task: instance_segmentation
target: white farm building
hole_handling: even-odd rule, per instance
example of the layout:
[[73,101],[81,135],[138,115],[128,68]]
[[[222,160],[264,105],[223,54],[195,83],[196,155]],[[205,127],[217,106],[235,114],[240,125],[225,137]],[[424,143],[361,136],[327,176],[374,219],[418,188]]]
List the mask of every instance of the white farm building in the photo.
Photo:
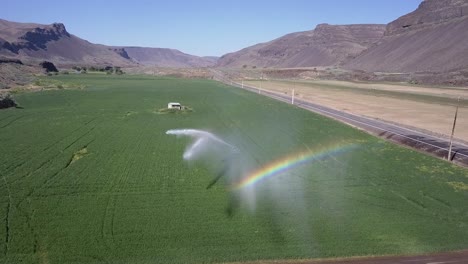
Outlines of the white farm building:
[[175,102],[171,102],[169,103],[168,104],[168,109],[177,109],[181,110],[182,109],[182,105],[179,103]]

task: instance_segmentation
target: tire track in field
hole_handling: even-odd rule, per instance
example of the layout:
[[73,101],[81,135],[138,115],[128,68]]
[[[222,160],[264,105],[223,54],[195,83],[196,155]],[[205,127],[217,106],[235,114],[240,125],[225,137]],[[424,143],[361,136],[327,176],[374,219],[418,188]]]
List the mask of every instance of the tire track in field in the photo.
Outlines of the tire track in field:
[[[52,156],[48,158],[44,161],[37,167],[33,170],[26,173],[22,174],[22,176],[15,177],[10,183],[15,183],[21,180],[29,177],[33,175],[40,170],[48,165],[52,164],[56,159],[59,156],[63,155],[63,152],[72,145],[71,143],[67,148],[63,149],[63,150],[56,153]],[[86,132],[81,136],[78,138],[80,139],[89,134],[94,128],[89,131]],[[69,164],[69,162],[67,162],[67,164],[57,172],[57,173],[67,168]],[[94,140],[93,138],[92,140],[85,144],[85,146],[87,146],[92,143]],[[74,140],[73,144],[75,143],[79,140]],[[9,174],[6,174],[9,176],[13,174],[13,172]],[[19,167],[20,166],[16,166],[15,168]],[[23,162],[21,165],[24,164]],[[72,156],[73,158],[73,153]]]
[[[115,191],[124,181],[130,175],[132,164],[136,164],[137,155],[131,155],[129,160],[128,157],[128,153],[138,152],[144,143],[143,136],[146,130],[143,128],[138,130],[140,133],[135,137],[133,142],[139,142],[136,144],[126,140],[126,145],[120,144],[120,148],[118,152],[118,157],[112,160],[117,161],[120,166],[124,168],[116,175],[120,176],[112,179],[104,193],[108,196],[106,203],[106,207],[101,222],[101,237],[106,248],[110,251],[115,248],[115,235],[114,231],[116,208],[116,197]],[[150,125],[147,122],[145,128]]]
[[[394,190],[390,190],[391,193],[398,197],[402,199],[410,205],[415,208],[419,209],[419,211],[423,212],[427,215],[434,216],[438,218],[439,220],[446,221],[459,224],[464,222],[466,218],[466,216],[460,215],[458,211],[457,213],[455,210],[456,215],[454,218],[448,217],[443,213],[438,210],[434,210],[430,209],[425,205],[421,202],[417,201],[417,200],[410,197],[404,195]],[[432,199],[433,201],[437,201],[437,203],[441,204],[448,205],[441,202],[442,201]],[[422,194],[420,194],[421,197],[429,200],[431,199]]]
[[108,251],[111,251],[112,249],[111,245],[109,245],[108,240],[105,238],[107,237],[106,232],[106,218],[107,220],[109,214],[109,210],[112,210],[111,215],[111,230],[112,246],[115,244],[113,228],[114,228],[115,206],[115,195],[108,193],[107,198],[106,204],[104,212],[101,223],[101,236],[103,240],[105,246]]
[[[32,220],[33,214],[31,211],[30,197],[36,192],[49,182],[50,179],[45,181],[44,184],[40,186],[42,187],[36,188],[32,187],[28,193],[22,197],[14,204],[10,201],[9,207],[13,206],[15,207],[18,214],[18,217],[23,217],[26,219],[26,223],[29,230],[32,236],[33,242],[32,240],[33,246],[33,253],[36,253],[39,248],[40,244],[39,243],[39,239],[34,227],[33,228]],[[24,201],[29,200],[29,204],[30,212],[28,212],[24,210],[22,210],[22,205]],[[63,168],[54,173],[51,178],[53,178],[60,173],[63,169]],[[29,173],[28,176],[32,174],[33,173]],[[48,163],[49,159],[48,161],[43,164]],[[95,140],[93,138],[93,140],[91,142]],[[5,180],[6,182],[6,178],[4,178]],[[36,171],[39,170],[38,168]],[[66,165],[65,168],[67,167]]]
[[0,128],[4,128],[12,124],[18,120],[19,120],[25,117],[26,116],[30,115],[31,114],[26,114],[21,116],[20,116],[16,118],[15,118],[9,122],[2,126]]
[[[111,211],[110,215],[106,213],[110,221],[108,229],[110,232],[110,236],[111,242],[113,247],[115,247],[115,235],[114,231],[115,227],[116,203],[116,198],[118,197],[114,192],[120,185],[125,184],[124,181],[129,178],[130,175],[133,171],[135,175],[137,171],[132,168],[139,160],[137,155],[131,155],[132,159],[125,159],[128,155],[128,153],[141,152],[142,148],[146,145],[148,145],[144,139],[144,136],[149,127],[150,123],[146,122],[144,127],[138,130],[140,132],[136,138],[137,144],[128,143],[133,147],[132,149],[128,148],[123,148],[127,151],[122,151],[121,154],[122,158],[126,160],[126,163],[121,163],[125,165],[124,171],[114,184],[110,187],[109,196],[112,192],[111,202],[110,205]],[[143,167],[145,166],[138,166],[137,169]],[[106,222],[105,218],[103,218],[103,222]],[[105,209],[108,210],[109,206]],[[106,239],[103,240],[107,241]]]
[[445,207],[446,208],[452,209],[452,207],[449,202],[446,201],[435,197],[431,195],[424,192],[422,192],[421,195],[427,199],[432,201],[436,203]]
[[5,117],[0,119],[0,123],[1,122],[15,116],[16,115],[10,115]]
[[[66,170],[69,165],[69,162],[68,162],[60,167],[56,172],[46,179],[46,180],[40,187],[36,188],[35,189],[35,190],[28,195],[26,196],[28,197],[35,193],[35,192],[40,190],[47,186],[50,183],[55,180],[56,176],[62,172],[62,171]],[[86,143],[86,147],[87,146],[92,142],[95,140],[93,138],[90,142]],[[54,156],[53,159],[59,155],[63,153],[61,151],[60,153]],[[77,141],[73,142],[76,143]]]
[[[19,207],[25,200],[29,198],[49,184],[50,182],[54,180],[59,173],[65,170],[68,166],[68,162],[60,168],[54,173],[50,176],[41,184],[37,187],[31,186],[28,191],[15,205]],[[25,174],[19,178],[16,178],[15,181],[14,181],[10,183],[15,183],[20,180],[31,176],[36,172],[40,170],[46,164],[50,164],[54,161],[56,157],[62,154],[62,152],[59,152],[50,158],[45,162],[38,168],[37,168],[33,171]],[[91,141],[86,144],[87,145],[88,145],[95,140],[93,138]]]
[[[15,165],[12,165],[4,169],[3,171],[8,176],[12,174],[11,172],[28,163],[28,164],[33,161],[35,157],[31,159],[28,158],[30,157],[22,157],[22,155],[18,155],[21,159],[19,163]],[[93,118],[92,120],[79,127],[71,132],[66,136],[57,141],[56,141],[43,149],[39,152],[43,153],[47,151],[54,146],[66,139],[73,136],[74,133],[80,130],[85,127],[97,118]],[[43,163],[46,163],[51,161],[53,160],[49,159],[48,160]],[[22,152],[28,152],[28,149],[26,149]],[[41,164],[40,167],[44,166],[45,164]],[[37,153],[34,153],[29,156],[34,155]],[[59,155],[56,155],[52,158],[54,158]],[[37,170],[36,168],[34,172],[38,171]],[[57,153],[61,155],[61,152]],[[28,161],[23,161],[26,160]]]
[[[42,150],[42,152],[49,150],[49,149],[66,139],[70,137],[76,132],[84,128],[89,124],[97,119],[97,117],[93,118],[92,119],[81,126],[80,126],[66,135],[67,136],[63,137],[56,141],[51,144]],[[95,126],[94,124],[93,129]]]
[[[90,133],[96,128],[94,127],[93,127],[86,132],[77,138],[72,142],[68,145],[61,151],[62,153],[68,149],[77,142],[86,136]],[[88,143],[88,144],[92,142],[93,140],[94,142],[94,138],[92,141]]]
[[[115,200],[116,198],[114,193],[118,185],[118,182],[123,178],[123,174],[128,173],[129,168],[128,164],[124,162],[126,160],[125,155],[129,150],[132,142],[126,141],[127,145],[119,144],[120,148],[118,150],[118,159],[114,156],[112,160],[117,161],[119,165],[124,167],[118,175],[121,176],[116,179],[111,178],[108,187],[103,192],[107,197],[105,209],[101,221],[101,237],[105,246],[108,251],[112,251],[115,245],[114,232],[115,206]],[[107,228],[107,222],[110,217],[110,226],[111,227]],[[105,230],[110,230],[110,241],[108,238],[108,231]]]
[[4,255],[7,256],[8,254],[9,249],[10,233],[10,211],[12,203],[12,199],[10,190],[9,185],[7,181],[6,177],[4,174],[3,179],[7,190],[8,196],[8,202],[6,210],[5,225],[5,240]]

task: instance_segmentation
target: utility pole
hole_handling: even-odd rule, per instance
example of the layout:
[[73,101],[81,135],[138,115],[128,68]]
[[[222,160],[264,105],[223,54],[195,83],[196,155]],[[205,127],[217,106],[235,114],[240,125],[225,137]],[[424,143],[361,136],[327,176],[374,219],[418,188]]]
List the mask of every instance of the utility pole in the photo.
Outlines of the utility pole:
[[263,81],[263,70],[261,73],[260,85],[260,89],[258,91],[259,95],[261,93],[261,89],[264,87],[262,87]]
[[292,96],[292,104],[294,105],[295,90],[295,79],[293,79],[293,83]]
[[292,89],[292,93],[291,104],[294,105],[294,99],[295,93],[295,89]]
[[451,135],[449,145],[449,149],[447,159],[449,161],[451,161],[451,153],[452,149],[453,139],[456,123],[458,111],[460,98],[459,96],[457,102],[456,110],[454,118],[454,120]]

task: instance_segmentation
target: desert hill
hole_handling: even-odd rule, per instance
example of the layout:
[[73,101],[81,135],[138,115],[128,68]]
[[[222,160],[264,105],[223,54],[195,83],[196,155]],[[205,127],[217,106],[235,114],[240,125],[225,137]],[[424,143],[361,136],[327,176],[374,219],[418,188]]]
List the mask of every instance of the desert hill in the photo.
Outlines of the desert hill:
[[292,33],[268,42],[248,47],[236,52],[225,54],[221,58],[193,56],[173,49],[135,47],[113,47],[91,43],[69,33],[63,24],[57,23],[47,25],[12,22],[0,19],[0,56],[25,61],[49,60],[58,65],[95,65],[167,67],[179,68],[216,66],[223,67],[267,67],[288,68],[326,66],[335,66],[350,70],[362,70],[370,72],[412,73],[430,72],[434,73],[453,72],[465,72],[468,67],[468,30],[468,0],[424,0],[416,10],[397,19],[387,25],[370,24],[354,25],[338,25],[320,24],[314,30]]
[[289,34],[269,42],[259,44],[222,56],[216,65],[223,67],[240,67],[244,66],[271,67],[299,67],[336,66],[351,70],[363,70],[369,72],[411,73],[416,72],[454,72],[468,69],[468,0],[424,0],[416,10],[397,19],[387,25],[334,25],[322,24],[317,26],[314,30]]
[[0,55],[6,57],[19,59],[23,61],[33,61],[47,60],[59,65],[107,65],[124,66],[153,65],[163,67],[201,67],[213,65],[214,61],[210,58],[204,58],[183,53],[177,50],[169,49],[130,47],[113,47],[91,43],[69,33],[63,24],[59,23],[55,23],[50,25],[45,25],[30,23],[18,23],[0,19]]
[[120,56],[114,51],[103,45],[94,44],[68,33],[64,25],[60,23],[55,23],[51,25],[45,25],[26,23],[17,23],[4,20],[0,20],[0,55],[16,58],[20,59],[24,61],[45,60],[51,61],[57,64],[91,64],[102,65],[106,64],[127,66],[135,63]]
[[135,47],[121,47],[122,50],[126,52],[127,56],[134,61],[139,63],[143,65],[151,66],[164,67],[183,68],[188,67],[205,67],[215,65],[213,59],[195,56],[187,54],[175,49],[159,48]]
[[240,67],[244,65],[262,67],[299,67],[322,66],[339,65],[348,60],[353,58],[376,42],[382,37],[385,30],[385,25],[372,24],[366,25],[338,25],[320,24],[313,30],[289,34],[269,42],[255,45],[241,50],[237,52],[226,54],[219,59],[217,65],[224,67]]
[[395,20],[387,25],[384,36],[379,43],[365,51],[355,59],[344,64],[346,68],[363,70],[373,72],[377,71],[388,72],[419,72],[423,71],[440,72],[459,70],[468,68],[468,0],[424,0],[416,10]]

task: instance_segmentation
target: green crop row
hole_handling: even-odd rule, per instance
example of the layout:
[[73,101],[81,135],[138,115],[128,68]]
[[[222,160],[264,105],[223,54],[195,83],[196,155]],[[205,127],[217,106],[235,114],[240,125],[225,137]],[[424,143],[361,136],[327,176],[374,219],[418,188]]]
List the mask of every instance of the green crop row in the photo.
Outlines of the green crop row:
[[[189,80],[143,76],[112,76],[87,74],[49,77],[59,82],[81,83],[88,88],[80,90],[54,90],[19,94],[15,97],[24,109],[0,110],[0,263],[188,263],[238,261],[264,259],[287,259],[421,253],[463,249],[468,248],[468,191],[460,186],[468,185],[468,171],[444,161],[380,140],[347,126],[298,108],[238,89],[207,80]],[[316,150],[352,142],[359,147],[346,152],[332,153],[259,183],[255,212],[251,212],[244,206],[236,207],[232,217],[225,213],[231,198],[229,190],[221,181],[212,188],[205,188],[215,176],[207,165],[185,163],[181,156],[190,140],[164,134],[168,129],[191,128],[209,130],[238,147],[248,172],[297,151]],[[161,114],[157,111],[173,101],[189,106],[193,111],[182,114]],[[281,188],[267,188],[270,180],[275,181]]]

